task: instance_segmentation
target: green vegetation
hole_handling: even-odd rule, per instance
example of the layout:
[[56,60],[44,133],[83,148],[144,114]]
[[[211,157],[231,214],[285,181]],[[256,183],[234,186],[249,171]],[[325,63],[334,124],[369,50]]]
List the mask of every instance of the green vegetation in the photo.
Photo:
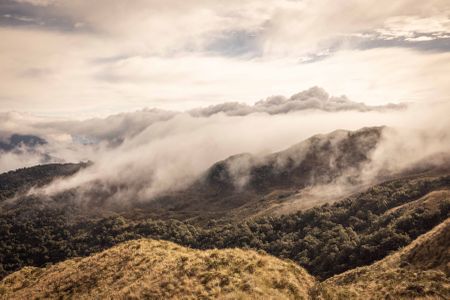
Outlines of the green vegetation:
[[333,277],[317,285],[311,294],[316,299],[434,299],[450,299],[450,271],[448,267],[450,260],[450,219],[448,219],[431,231],[423,235],[408,246],[401,250],[372,265],[355,269]]
[[143,239],[126,242],[104,251],[85,258],[76,258],[43,268],[25,267],[0,281],[0,299],[88,299],[277,299],[316,299],[320,300],[343,299],[450,299],[450,285],[448,264],[450,260],[450,219],[447,219],[429,232],[421,236],[408,246],[369,266],[357,268],[323,281],[319,282],[306,271],[291,261],[281,260],[261,252],[240,249],[212,250],[195,250],[183,247],[170,242]]
[[[4,276],[25,266],[40,266],[61,261],[71,257],[86,256],[106,249],[125,241],[144,237],[167,240],[198,249],[225,248],[249,248],[264,251],[280,258],[288,258],[306,268],[310,273],[323,279],[359,266],[367,265],[410,243],[414,239],[449,217],[450,207],[450,196],[447,190],[450,186],[450,176],[440,176],[398,180],[375,186],[362,193],[331,205],[325,205],[286,216],[276,217],[265,217],[238,223],[212,220],[205,226],[175,220],[131,219],[122,216],[90,217],[80,208],[47,204],[43,204],[37,199],[28,199],[29,203],[3,212],[0,219],[0,274]],[[443,191],[439,193],[429,194],[434,191]]]
[[42,186],[49,183],[56,178],[73,175],[81,169],[90,165],[92,163],[86,163],[73,164],[71,163],[63,164],[52,164],[40,165],[28,168],[24,168],[0,174],[0,202],[6,199],[14,196],[18,193],[23,192],[34,186]]

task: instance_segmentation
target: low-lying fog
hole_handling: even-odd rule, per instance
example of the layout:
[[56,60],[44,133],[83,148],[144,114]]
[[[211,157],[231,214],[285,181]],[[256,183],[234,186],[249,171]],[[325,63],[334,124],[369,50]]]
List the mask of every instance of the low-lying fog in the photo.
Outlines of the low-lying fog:
[[288,98],[279,96],[271,97],[252,106],[236,103],[230,103],[184,112],[165,111],[149,109],[115,115],[102,119],[92,119],[81,121],[45,118],[19,113],[2,113],[0,120],[0,139],[6,142],[12,133],[35,135],[47,140],[46,144],[29,147],[22,145],[11,151],[0,152],[0,172],[47,162],[76,162],[90,160],[94,165],[69,179],[55,183],[46,189],[49,193],[94,182],[127,186],[137,198],[149,199],[167,190],[181,188],[194,180],[214,163],[235,154],[246,152],[258,155],[279,151],[318,133],[326,133],[339,129],[353,130],[369,126],[388,126],[381,143],[374,152],[371,165],[363,171],[368,178],[382,168],[394,171],[407,167],[413,163],[436,153],[450,153],[450,105],[446,103],[435,103],[427,106],[416,104],[372,107],[352,101],[344,97],[331,97],[319,88],[313,88]]

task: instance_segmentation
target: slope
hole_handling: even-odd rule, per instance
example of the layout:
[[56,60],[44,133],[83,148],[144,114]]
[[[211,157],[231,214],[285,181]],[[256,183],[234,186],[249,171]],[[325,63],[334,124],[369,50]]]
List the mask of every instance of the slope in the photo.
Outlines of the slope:
[[358,268],[330,278],[317,286],[314,293],[317,298],[324,299],[388,299],[419,298],[450,299],[450,294],[450,220],[449,218],[431,231],[421,236],[412,243],[403,249],[370,266]]
[[[66,206],[52,205],[31,205],[29,200],[12,209],[0,212],[0,278],[25,266],[43,266],[48,263],[56,263],[73,257],[90,255],[129,240],[143,238],[161,239],[198,249],[225,248],[249,248],[265,251],[277,257],[291,259],[319,278],[327,278],[359,266],[368,265],[383,258],[390,253],[406,245],[450,216],[450,175],[396,180],[377,185],[361,193],[330,205],[325,205],[283,216],[268,216],[245,220],[206,220],[204,226],[197,223],[170,219],[163,220],[146,216],[132,216],[126,217],[119,215],[101,216],[88,214],[95,208],[90,208],[89,212]],[[61,197],[60,202],[68,201]]]
[[87,258],[70,260],[42,269],[27,267],[5,278],[0,284],[0,294],[3,299],[12,298],[16,299],[45,298],[57,299],[62,298],[90,299],[95,298],[109,298],[186,299],[207,299],[220,297],[226,299],[255,298],[261,297],[279,299],[306,299],[310,288],[314,285],[315,281],[306,271],[291,262],[283,261],[262,253],[237,249],[200,251],[182,247],[170,242],[142,239],[125,243]]
[[239,249],[217,250],[193,250],[169,242],[143,239],[127,242],[86,258],[78,258],[69,260],[44,268],[27,267],[4,278],[0,283],[0,299],[35,299],[39,298],[54,299],[68,298],[77,299],[107,298],[111,299],[136,298],[159,299],[347,299],[409,299],[414,298],[437,299],[448,299],[450,295],[449,265],[450,261],[450,218],[427,233],[421,236],[408,246],[369,266],[351,270],[319,283],[303,269],[291,262],[278,259],[261,252]]
[[[327,134],[317,135],[303,141],[285,150],[262,157],[246,154],[240,154],[232,156],[211,166],[201,177],[186,189],[176,192],[171,192],[149,202],[142,203],[142,209],[156,210],[163,214],[169,212],[171,216],[196,216],[209,213],[219,216],[232,216],[239,210],[240,215],[250,216],[267,207],[273,201],[299,195],[300,191],[309,187],[328,184],[338,181],[344,184],[354,185],[358,184],[359,173],[364,164],[368,162],[382,135],[383,127],[369,127],[354,131],[338,130]],[[315,205],[310,203],[304,209]]]
[[16,196],[18,194],[28,191],[31,187],[42,186],[49,183],[59,177],[63,177],[72,175],[91,164],[90,162],[83,163],[49,164],[34,166],[35,167],[24,168],[0,174],[0,201]]

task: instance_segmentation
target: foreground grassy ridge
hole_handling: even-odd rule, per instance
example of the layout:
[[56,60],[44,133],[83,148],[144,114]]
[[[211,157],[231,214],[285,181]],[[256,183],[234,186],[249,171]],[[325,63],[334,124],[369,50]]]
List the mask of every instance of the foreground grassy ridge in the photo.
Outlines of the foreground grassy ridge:
[[271,299],[307,299],[310,288],[315,284],[315,280],[305,270],[291,262],[280,260],[271,256],[253,251],[237,249],[200,251],[182,247],[170,242],[141,239],[122,244],[87,258],[70,260],[45,268],[27,267],[6,277],[0,284],[0,297],[4,299],[17,299],[44,298],[65,298],[88,299],[96,298],[159,299],[207,299],[211,298],[238,299],[258,298]]
[[68,299],[227,299],[398,299],[450,299],[450,218],[403,249],[370,266],[358,268],[333,277],[323,282],[318,282],[303,269],[291,262],[278,259],[265,254],[249,250],[236,249],[220,250],[195,250],[183,247],[170,242],[144,239],[127,242],[89,257],[69,260],[44,268],[27,267],[6,277],[0,283],[0,299]]
[[450,299],[450,218],[428,233],[423,235],[403,249],[370,266],[358,268],[333,277],[317,285],[314,289],[313,296],[319,299],[408,299],[416,298],[437,299]]

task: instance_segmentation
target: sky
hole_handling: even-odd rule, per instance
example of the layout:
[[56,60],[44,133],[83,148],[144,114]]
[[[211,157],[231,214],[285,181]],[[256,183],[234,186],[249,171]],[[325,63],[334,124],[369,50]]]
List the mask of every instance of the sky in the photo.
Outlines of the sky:
[[[424,160],[450,154],[450,75],[450,0],[382,0],[167,0],[163,1],[149,0],[0,0],[0,172],[45,163],[92,161],[94,165],[59,186],[56,190],[101,183],[106,187],[124,184],[133,196],[149,199],[174,188],[182,188],[201,176],[215,162],[240,153],[251,153],[259,157],[285,149],[316,134],[326,134],[339,129],[354,130],[370,126],[388,126],[378,147],[371,155],[368,179],[387,165],[398,171]],[[34,135],[47,141],[36,145],[13,144],[15,134]]]
[[450,0],[417,1],[413,0],[302,0],[228,0],[168,0],[164,1],[148,0],[121,1],[117,0],[0,0],[0,113],[17,112],[47,117],[84,119],[150,108],[185,111],[232,101],[250,106],[257,102],[279,95],[286,98],[315,86],[322,88],[333,97],[340,97],[369,106],[380,106],[390,103],[422,103],[447,102],[450,97]]

